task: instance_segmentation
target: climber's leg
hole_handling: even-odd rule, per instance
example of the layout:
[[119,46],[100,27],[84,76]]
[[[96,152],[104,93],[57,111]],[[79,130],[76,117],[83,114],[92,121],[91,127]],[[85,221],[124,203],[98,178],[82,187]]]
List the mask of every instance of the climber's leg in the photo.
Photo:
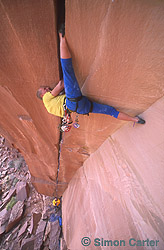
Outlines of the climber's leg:
[[62,33],[59,33],[60,43],[60,58],[65,59],[71,58],[71,54],[68,47],[67,42],[65,37],[62,37]]
[[139,120],[140,119],[136,117],[132,117],[124,113],[118,111],[114,108],[108,105],[98,104],[100,103],[93,102],[93,108],[92,113],[97,113],[109,115],[120,120],[129,121],[138,122]]
[[64,36],[63,38],[61,33],[59,33],[60,41],[60,52],[61,62],[63,73],[64,82],[66,97],[69,98],[76,98],[82,95],[76,77],[74,73],[74,69],[73,68],[71,54],[68,47],[67,42],[65,37]]
[[132,117],[122,112],[119,112],[117,119],[121,120],[128,121],[138,122],[139,120],[140,119],[136,117]]
[[68,47],[67,42],[65,37],[64,36],[63,38],[61,33],[59,33],[60,41],[60,50],[61,64],[63,73],[64,83],[66,98],[66,104],[69,109],[74,111],[75,109],[76,111],[76,104],[78,103],[69,100],[69,98],[77,98],[82,96],[82,94],[77,81],[74,71],[73,67],[72,62],[71,54]]
[[92,113],[96,113],[109,115],[116,118],[118,117],[119,113],[116,109],[108,105],[100,104],[96,102],[93,102],[93,106]]
[[64,84],[66,96],[68,98],[76,98],[82,95],[81,91],[78,84],[74,71],[72,63],[72,59],[70,58],[66,59],[62,59],[61,57],[62,72],[63,71]]

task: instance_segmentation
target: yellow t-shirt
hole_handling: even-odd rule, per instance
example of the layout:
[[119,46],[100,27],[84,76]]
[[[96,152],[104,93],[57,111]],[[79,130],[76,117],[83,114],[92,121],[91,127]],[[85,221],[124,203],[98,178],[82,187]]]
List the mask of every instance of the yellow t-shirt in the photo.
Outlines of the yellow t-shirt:
[[56,116],[63,117],[64,115],[64,111],[63,107],[64,99],[66,95],[64,94],[65,95],[55,96],[57,97],[53,96],[50,92],[48,92],[44,94],[43,98],[43,102],[48,112]]

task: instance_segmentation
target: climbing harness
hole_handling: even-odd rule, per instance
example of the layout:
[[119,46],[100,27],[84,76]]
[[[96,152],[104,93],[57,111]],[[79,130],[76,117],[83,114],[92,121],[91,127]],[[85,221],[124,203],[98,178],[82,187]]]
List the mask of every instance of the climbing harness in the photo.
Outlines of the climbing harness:
[[74,102],[76,103],[76,107],[75,111],[72,112],[77,112],[78,107],[78,103],[82,98],[83,96],[82,95],[76,98],[67,98],[69,101]]
[[[63,107],[64,111],[64,115],[61,121],[61,123],[58,128],[62,132],[69,132],[71,130],[72,126],[72,124],[74,128],[79,128],[80,126],[78,116],[78,112],[75,118],[75,122],[73,123],[73,121],[71,117],[71,112],[77,112],[78,107],[78,103],[82,98],[83,96],[82,95],[76,98],[67,98],[68,100],[76,103],[76,109],[73,111],[68,109],[66,105],[66,98],[65,96]],[[91,101],[90,100],[91,106],[89,111],[90,112],[83,115],[89,115],[89,113],[91,113],[93,109],[93,102]]]
[[[58,127],[61,132],[69,132],[71,130],[72,126],[72,123],[74,128],[78,128],[80,127],[78,117],[78,113],[76,116],[74,124],[71,116],[71,112],[77,112],[75,111],[70,111],[67,107],[64,99],[63,110],[64,108],[64,115],[62,119],[61,124],[58,126],[60,127]],[[78,100],[82,99],[81,98],[81,97],[79,98],[69,98],[69,100],[75,101],[75,99]],[[76,111],[78,107],[78,103],[76,106]]]
[[[67,98],[69,101],[77,103],[76,104],[76,109],[74,111],[70,110],[72,112],[77,112],[78,107],[78,103],[82,98],[83,96],[82,95],[76,98]],[[94,102],[90,101],[91,106],[89,112],[89,113],[82,114],[84,115],[88,115],[88,117],[90,112],[91,114],[93,110],[93,103]]]
[[[75,118],[75,122],[73,124],[73,121],[71,117],[71,113],[73,112],[77,112],[78,107],[78,103],[82,98],[82,96],[80,96],[76,98],[67,98],[69,101],[76,102],[76,109],[73,111],[68,109],[66,105],[66,101],[65,103],[66,98],[65,97],[63,106],[64,112],[64,117],[62,119],[61,123],[58,128],[62,132],[69,132],[71,130],[72,126],[72,123],[74,128],[79,128],[80,126],[78,117],[78,113],[77,113]],[[91,106],[89,111],[90,112],[82,115],[88,115],[89,117],[89,113],[91,113],[93,109],[93,102],[91,101],[90,100]]]
[[63,104],[64,114],[64,115],[62,119],[61,123],[58,128],[60,128],[58,129],[62,132],[69,132],[72,126],[71,125],[73,122],[71,117],[71,113],[68,109],[65,103]]

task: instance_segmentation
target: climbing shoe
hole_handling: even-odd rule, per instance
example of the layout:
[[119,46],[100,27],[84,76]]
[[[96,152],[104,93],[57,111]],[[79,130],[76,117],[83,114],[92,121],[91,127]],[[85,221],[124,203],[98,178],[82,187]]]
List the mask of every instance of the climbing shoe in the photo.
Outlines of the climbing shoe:
[[145,120],[144,120],[138,116],[135,116],[139,119],[137,123],[141,124],[145,124]]
[[65,35],[65,24],[63,23],[59,26],[58,33],[61,33],[63,38]]

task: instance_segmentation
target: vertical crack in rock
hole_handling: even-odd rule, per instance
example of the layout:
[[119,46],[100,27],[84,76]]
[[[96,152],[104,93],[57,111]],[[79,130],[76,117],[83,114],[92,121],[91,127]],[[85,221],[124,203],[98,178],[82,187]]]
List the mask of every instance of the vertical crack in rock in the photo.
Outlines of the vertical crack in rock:
[[[63,76],[60,60],[60,45],[58,33],[59,28],[63,22],[64,24],[65,22],[65,0],[59,0],[55,1],[55,0],[53,1],[56,2],[56,13],[55,17],[56,15],[57,33],[58,48],[58,52],[59,66],[59,71],[60,79],[64,78],[63,77]],[[54,5],[55,7],[55,2]]]
[[63,132],[60,131],[59,144],[58,159],[58,166],[56,178],[56,192],[55,196],[59,197],[58,196],[58,182],[59,174],[60,166],[60,162],[61,148],[63,141]]
[[[58,32],[59,28],[62,23],[65,23],[65,0],[56,0],[58,1],[54,1],[54,7],[56,2],[56,6],[57,14],[56,12],[57,24],[57,35],[58,37]],[[56,177],[56,192],[55,196],[58,196],[58,182],[60,166],[60,162],[61,148],[63,141],[63,132],[60,131],[59,143],[58,160],[58,167]],[[60,60],[60,49],[59,36],[58,39],[58,51],[59,67],[59,71],[60,79],[64,78],[63,77],[61,65]],[[61,118],[61,122],[62,124],[62,120]]]

